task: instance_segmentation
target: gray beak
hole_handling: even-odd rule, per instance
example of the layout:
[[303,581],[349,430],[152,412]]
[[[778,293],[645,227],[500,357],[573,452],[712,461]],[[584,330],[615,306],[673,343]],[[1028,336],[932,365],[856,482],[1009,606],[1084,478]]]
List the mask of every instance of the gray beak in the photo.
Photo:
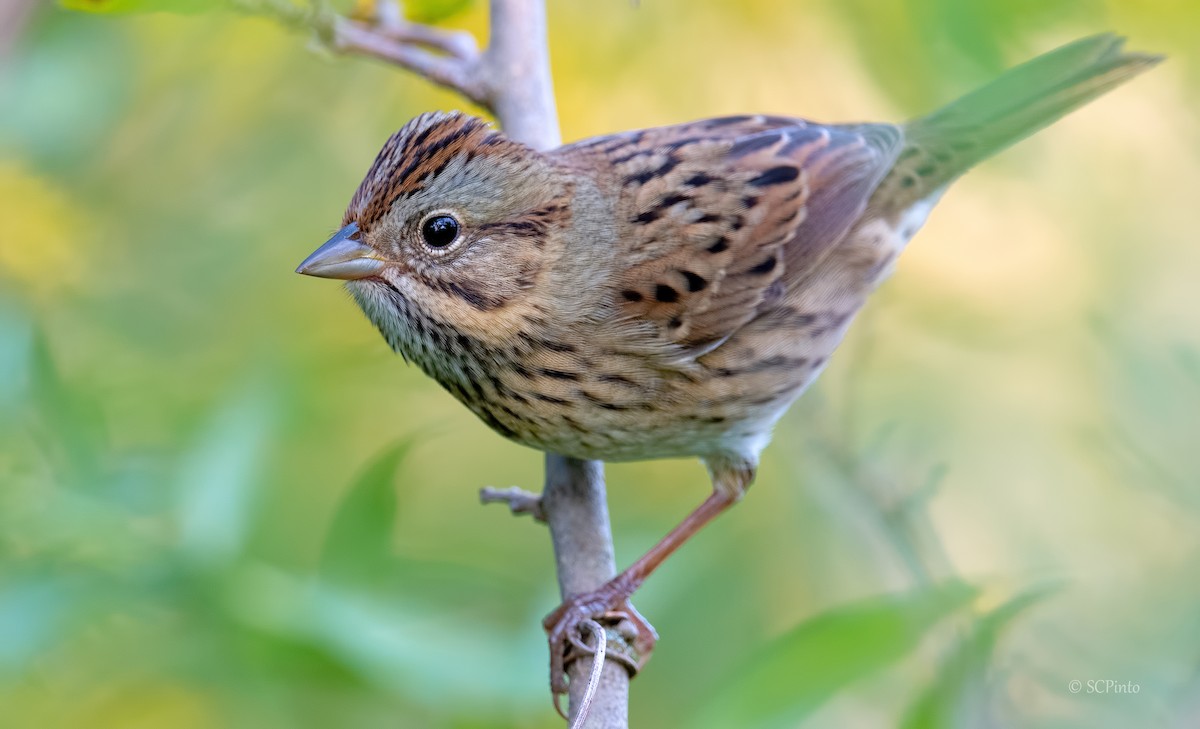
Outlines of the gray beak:
[[349,280],[364,278],[378,273],[384,266],[384,262],[378,258],[374,249],[353,238],[358,232],[358,223],[351,223],[342,229],[301,263],[296,272],[301,274],[319,277]]

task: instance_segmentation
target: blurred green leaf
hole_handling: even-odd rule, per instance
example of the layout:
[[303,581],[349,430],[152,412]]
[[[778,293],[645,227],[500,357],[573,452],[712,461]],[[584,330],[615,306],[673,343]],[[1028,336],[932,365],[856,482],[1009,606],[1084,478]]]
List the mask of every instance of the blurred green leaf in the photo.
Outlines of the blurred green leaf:
[[843,688],[891,664],[911,652],[930,629],[948,615],[968,604],[978,594],[976,588],[959,581],[920,588],[905,594],[873,598],[829,611],[810,619],[782,637],[747,666],[733,674],[737,677],[706,706],[694,724],[705,727],[771,727],[801,720]]
[[1056,590],[1056,586],[1029,591],[1009,601],[976,621],[970,633],[944,663],[938,677],[925,693],[910,707],[902,729],[954,729],[967,726],[997,726],[996,720],[987,716],[990,706],[987,695],[987,672],[1000,632],[1018,615]]
[[195,13],[220,9],[226,4],[216,0],[60,0],[62,6],[68,9],[94,13],[141,13],[154,12]]
[[537,628],[515,633],[484,621],[463,623],[400,595],[383,599],[328,581],[301,580],[276,570],[255,566],[240,570],[230,584],[226,599],[230,613],[237,621],[262,633],[304,643],[345,667],[367,683],[389,692],[405,695],[444,713],[495,709],[507,703],[527,708],[544,701],[544,687],[513,667],[544,666],[545,645]]
[[209,567],[226,563],[240,552],[247,536],[261,487],[260,478],[271,445],[277,412],[276,399],[268,383],[256,379],[230,397],[211,417],[183,460],[178,479],[178,516],[181,527],[181,547],[193,561]]
[[395,524],[397,501],[395,489],[395,474],[397,467],[411,448],[411,442],[406,440],[392,446],[375,458],[357,479],[342,503],[332,522],[324,546],[321,562],[322,575],[338,581],[369,583],[385,569],[390,561],[392,532]]

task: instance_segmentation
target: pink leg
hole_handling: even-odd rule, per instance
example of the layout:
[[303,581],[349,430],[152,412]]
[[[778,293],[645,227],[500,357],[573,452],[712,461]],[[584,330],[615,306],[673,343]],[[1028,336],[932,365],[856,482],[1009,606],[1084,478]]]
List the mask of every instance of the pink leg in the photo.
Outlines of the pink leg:
[[599,619],[610,623],[622,619],[629,619],[638,631],[633,646],[637,653],[636,665],[639,669],[649,657],[658,637],[653,628],[630,604],[629,598],[662,563],[694,534],[737,500],[736,496],[718,488],[695,510],[644,555],[610,581],[593,592],[577,595],[567,600],[545,618],[543,624],[548,636],[551,658],[551,687],[553,695],[563,694],[567,692],[565,664],[572,645],[583,646],[579,636],[581,623],[590,619]]

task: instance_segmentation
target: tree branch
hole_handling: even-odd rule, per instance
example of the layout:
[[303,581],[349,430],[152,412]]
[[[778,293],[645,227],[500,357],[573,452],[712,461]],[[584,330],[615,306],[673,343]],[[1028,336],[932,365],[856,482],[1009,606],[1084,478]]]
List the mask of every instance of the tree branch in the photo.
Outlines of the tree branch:
[[326,0],[314,0],[307,5],[299,5],[291,0],[228,0],[234,9],[244,13],[269,17],[289,27],[312,31],[323,46],[334,52],[371,57],[400,67],[456,92],[492,112],[495,93],[482,63],[482,57],[473,38],[466,32],[445,30],[404,20],[396,4],[382,0],[376,4],[376,12],[370,23],[360,22],[340,16],[329,8]]
[[490,0],[490,40],[480,68],[492,92],[491,107],[507,136],[538,149],[545,150],[560,146],[561,139],[550,71],[544,0]]
[[[478,51],[468,47],[447,34],[437,33],[436,29],[409,23],[399,27],[385,30],[338,18],[334,25],[329,47],[336,52],[358,54],[383,60],[415,73],[437,84],[458,92],[480,106],[493,111],[494,94],[481,73]],[[444,51],[452,47],[457,55],[438,55],[430,52],[421,46],[431,47]]]
[[[547,453],[545,461],[546,477],[542,506],[552,537],[560,592],[563,599],[596,589],[615,576],[616,571],[606,499],[603,464],[596,461],[581,461]],[[583,726],[589,729],[625,729],[628,725],[628,700],[629,674],[623,665],[611,660],[605,662],[599,684]],[[574,720],[588,682],[588,664],[583,660],[568,665],[570,716]]]

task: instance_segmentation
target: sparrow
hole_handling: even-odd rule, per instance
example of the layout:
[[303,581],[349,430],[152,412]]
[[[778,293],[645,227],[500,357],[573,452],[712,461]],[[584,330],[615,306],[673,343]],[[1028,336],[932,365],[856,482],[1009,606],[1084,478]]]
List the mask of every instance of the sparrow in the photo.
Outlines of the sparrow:
[[776,421],[824,368],[851,323],[951,182],[977,163],[1155,65],[1161,57],[1122,51],[1123,39],[1107,34],[1076,41],[1026,63],[938,111],[906,123],[821,124],[789,116],[731,116],[589,138],[542,153],[508,138],[481,119],[461,113],[426,113],[414,118],[388,139],[348,204],[340,231],[301,264],[298,273],[345,280],[350,294],[393,349],[418,366],[498,433],[522,445],[564,456],[608,462],[698,456],[711,475],[712,491],[705,501],[649,551],[599,590],[570,598],[547,617],[553,693],[566,691],[565,664],[580,645],[580,623],[591,618],[630,619],[639,663],[649,656],[657,636],[628,598],[672,552],[746,493]]

